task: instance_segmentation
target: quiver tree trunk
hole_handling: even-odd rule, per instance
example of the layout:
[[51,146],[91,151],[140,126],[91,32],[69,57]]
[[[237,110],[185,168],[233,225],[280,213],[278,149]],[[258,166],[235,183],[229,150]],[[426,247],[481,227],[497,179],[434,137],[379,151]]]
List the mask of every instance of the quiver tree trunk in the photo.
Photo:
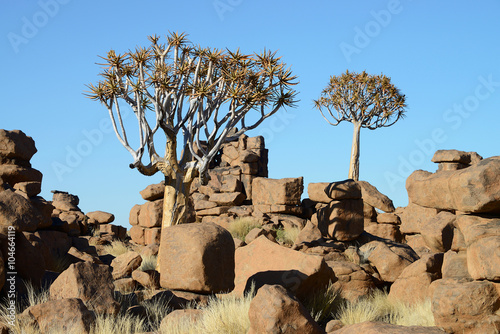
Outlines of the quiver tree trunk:
[[360,153],[359,152],[360,136],[361,124],[355,123],[354,124],[354,128],[352,145],[350,163],[349,174],[348,178],[357,181],[359,180],[359,157]]

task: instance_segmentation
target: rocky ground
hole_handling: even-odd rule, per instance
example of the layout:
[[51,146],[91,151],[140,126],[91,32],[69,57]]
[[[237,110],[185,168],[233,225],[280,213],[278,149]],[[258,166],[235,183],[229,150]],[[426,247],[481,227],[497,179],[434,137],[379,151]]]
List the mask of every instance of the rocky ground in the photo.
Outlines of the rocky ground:
[[[54,329],[75,333],[97,333],[96,326],[104,318],[133,317],[142,321],[141,332],[183,333],[176,324],[205,322],[217,303],[248,299],[245,307],[228,318],[245,318],[247,323],[233,332],[271,333],[497,333],[500,329],[500,253],[500,157],[482,159],[477,153],[452,150],[437,151],[432,160],[440,165],[436,172],[415,171],[406,181],[410,204],[404,208],[394,208],[392,201],[368,182],[348,180],[308,184],[307,199],[301,200],[304,191],[303,178],[267,179],[267,151],[262,137],[249,138],[243,135],[238,141],[225,144],[211,171],[208,185],[193,183],[191,223],[161,229],[164,184],[154,184],[139,192],[145,203],[130,209],[130,230],[113,224],[114,216],[106,212],[81,212],[78,196],[55,190],[51,202],[40,197],[42,174],[31,166],[30,159],[36,152],[34,140],[20,131],[0,131],[0,285],[6,301],[0,333],[19,330],[21,325],[44,334]],[[429,303],[433,325],[403,327],[387,323],[388,316],[355,325],[338,318],[339,310],[332,312],[334,299],[348,305],[367,300],[382,289],[388,292],[387,300],[411,306]],[[311,304],[312,296],[330,297],[329,310],[320,316]],[[24,298],[40,287],[46,287],[48,292],[37,304]],[[9,310],[10,300],[18,303],[17,310]]]

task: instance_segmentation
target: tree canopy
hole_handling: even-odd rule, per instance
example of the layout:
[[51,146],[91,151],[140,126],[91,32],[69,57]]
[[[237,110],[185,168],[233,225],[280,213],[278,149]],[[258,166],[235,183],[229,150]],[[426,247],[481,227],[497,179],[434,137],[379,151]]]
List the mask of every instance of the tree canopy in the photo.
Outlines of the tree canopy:
[[353,123],[354,129],[349,172],[349,179],[359,180],[359,136],[361,127],[373,130],[377,128],[391,126],[406,114],[406,96],[401,94],[398,88],[391,83],[391,79],[384,75],[369,75],[364,71],[360,73],[347,71],[339,76],[331,76],[328,84],[321,94],[318,100],[314,101],[315,106],[321,113],[324,119],[331,125],[335,126],[344,121]]
[[[193,167],[203,176],[207,172],[209,164],[220,148],[222,143],[256,127],[282,107],[294,106],[296,99],[296,91],[292,89],[297,79],[276,54],[266,49],[259,54],[242,54],[239,49],[235,51],[196,46],[189,42],[185,33],[170,33],[163,44],[157,35],[149,36],[150,46],[142,47],[120,54],[111,49],[104,58],[102,80],[89,86],[89,97],[100,102],[106,106],[118,139],[134,158],[130,168],[136,168],[145,175],[151,175],[160,170],[169,178],[173,172]],[[136,116],[139,128],[139,145],[134,149],[127,138],[120,107],[121,100],[129,105]],[[167,138],[167,153],[164,158],[158,154],[154,138],[161,131]],[[178,159],[174,153],[178,134],[183,134],[183,156]],[[142,161],[146,151],[148,155],[147,164]],[[153,112],[155,117],[148,117]]]

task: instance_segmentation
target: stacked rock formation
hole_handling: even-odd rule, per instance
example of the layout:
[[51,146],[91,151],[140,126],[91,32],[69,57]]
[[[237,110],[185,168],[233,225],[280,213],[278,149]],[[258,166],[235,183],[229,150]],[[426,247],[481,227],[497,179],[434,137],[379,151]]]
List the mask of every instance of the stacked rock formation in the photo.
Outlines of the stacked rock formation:
[[[5,263],[7,251],[7,236],[11,236],[8,228],[15,230],[15,268],[17,281],[29,281],[34,285],[38,287],[47,271],[60,271],[68,262],[77,261],[76,257],[67,256],[71,253],[77,255],[77,249],[97,253],[89,246],[88,237],[81,236],[88,233],[87,221],[92,221],[78,208],[79,200],[77,196],[62,191],[53,191],[53,201],[49,202],[37,195],[41,192],[42,173],[31,167],[30,159],[37,151],[34,140],[18,130],[9,131],[0,129],[0,240],[2,257]],[[0,286],[4,283],[5,275],[0,274]],[[3,272],[5,266],[1,265],[0,270]]]
[[432,160],[441,164],[436,174],[419,170],[414,172],[407,180],[406,186],[410,203],[401,216],[402,223],[401,229],[408,237],[420,235],[420,248],[426,248],[428,261],[427,268],[432,267],[431,262],[436,263],[442,262],[441,272],[442,278],[433,281],[427,293],[432,298],[433,310],[436,324],[451,333],[495,333],[500,327],[500,296],[496,288],[500,277],[500,207],[500,157],[493,157],[482,160],[476,152],[449,151],[437,151]]
[[130,212],[129,221],[132,226],[130,230],[130,236],[133,242],[139,245],[160,244],[161,223],[162,219],[164,190],[164,182],[150,185],[140,192],[143,199],[147,201],[145,204],[139,205],[135,205]]

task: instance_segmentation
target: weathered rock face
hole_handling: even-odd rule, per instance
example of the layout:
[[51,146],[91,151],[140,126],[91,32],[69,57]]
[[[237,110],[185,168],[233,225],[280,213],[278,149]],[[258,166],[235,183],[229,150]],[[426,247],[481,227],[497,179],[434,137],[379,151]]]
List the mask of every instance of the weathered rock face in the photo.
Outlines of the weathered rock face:
[[115,217],[113,214],[107,212],[99,211],[94,211],[86,213],[86,216],[94,221],[98,224],[108,224],[114,221]]
[[483,158],[475,152],[467,152],[456,150],[439,150],[435,152],[435,153],[431,161],[437,163],[459,163],[465,165],[469,165],[478,163]]
[[457,224],[463,235],[465,243],[467,247],[467,262],[468,270],[472,278],[478,280],[485,279],[495,281],[500,280],[500,218],[489,218],[470,215],[459,215],[457,218]]
[[469,273],[467,263],[467,252],[463,251],[459,252],[455,252],[450,250],[444,254],[443,264],[442,269],[442,276],[444,279],[449,278],[459,279],[472,280],[472,278]]
[[235,259],[236,264],[235,273],[236,272],[234,294],[241,295],[250,288],[252,281],[255,282],[257,288],[267,284],[279,284],[294,292],[298,298],[302,298],[318,288],[328,285],[329,281],[336,281],[335,276],[332,270],[327,265],[321,256],[311,255],[289,249],[281,246],[269,240],[264,236],[261,236],[245,247],[241,247],[236,250]]
[[377,188],[365,181],[357,181],[358,185],[360,186],[362,195],[363,201],[378,209],[388,213],[396,211],[395,210],[392,200],[385,195],[379,192]]
[[500,326],[500,318],[497,314],[500,307],[500,298],[494,283],[486,281],[463,282],[458,280],[450,279],[442,279],[432,283],[431,288],[434,292],[432,298],[432,310],[435,318],[436,326],[442,327],[447,333],[497,333]]
[[250,305],[249,311],[250,325],[249,334],[274,333],[318,334],[324,332],[314,321],[303,305],[283,287],[279,285],[263,285],[257,292]]
[[309,199],[315,202],[326,203],[328,203],[332,200],[328,196],[325,191],[328,186],[331,183],[325,182],[322,182],[318,183],[309,183],[308,186],[308,195]]
[[451,249],[452,242],[453,240],[454,224],[456,216],[450,212],[442,211],[432,218],[425,227],[421,229],[421,234],[425,241],[428,247],[434,252],[445,252]]
[[164,197],[165,185],[164,181],[161,182],[157,184],[154,184],[147,186],[144,190],[140,191],[141,197],[145,200],[149,201],[153,201]]
[[135,269],[139,268],[142,262],[142,257],[138,253],[131,251],[123,254],[117,257],[111,262],[112,272],[113,279],[117,279],[125,277],[130,276]]
[[258,205],[300,205],[302,192],[303,192],[303,177],[297,178],[274,179],[262,178],[257,178],[253,180],[252,187],[252,196],[253,204]]
[[419,259],[418,255],[409,247],[407,245],[395,243],[387,241],[384,242],[380,241],[372,241],[365,244],[359,248],[359,253],[373,266],[377,269],[383,281],[389,282],[393,282],[398,278],[405,268],[409,266],[412,263]]
[[424,255],[423,257],[406,267],[392,285],[389,294],[389,298],[411,304],[417,303],[431,297],[429,288],[431,283],[437,279],[441,279],[441,268],[443,261],[443,253]]
[[419,170],[411,174],[406,183],[406,187],[408,192],[410,202],[422,206],[445,210],[455,210],[470,213],[500,213],[500,157],[492,157],[483,160],[467,168],[455,171],[443,171],[434,174]]
[[192,223],[173,226],[163,229],[160,251],[159,263],[160,271],[160,283],[162,287],[174,290],[182,290],[200,293],[217,293],[231,291],[234,287],[234,279],[235,261],[234,256],[235,248],[233,238],[229,232],[216,224],[208,223]]
[[13,130],[11,131],[0,129],[0,156],[5,158],[14,159],[19,159],[23,161],[29,161],[32,157],[37,151],[34,140],[19,130]]
[[121,306],[115,300],[113,294],[114,288],[112,275],[108,266],[95,264],[88,262],[80,262],[71,265],[68,269],[61,273],[57,279],[52,283],[50,290],[50,298],[54,300],[69,298],[78,298],[82,300],[88,308],[98,313],[111,314],[117,314]]
[[386,323],[380,322],[366,322],[347,326],[335,331],[329,333],[331,334],[357,334],[361,333],[366,334],[378,334],[382,333],[393,334],[445,334],[442,330],[436,327],[408,326],[404,326],[394,325]]
[[364,230],[363,200],[359,199],[346,199],[344,200],[333,200],[325,207],[317,211],[318,228],[319,228],[324,237],[340,241],[348,241],[356,239]]
[[364,269],[355,263],[344,261],[327,261],[327,265],[334,271],[335,275],[339,280],[333,283],[335,289],[341,293],[341,297],[351,301],[354,301],[361,297],[369,295],[375,287],[374,281],[370,275],[364,271]]
[[23,312],[21,316],[23,322],[34,325],[39,328],[42,333],[49,333],[55,329],[69,333],[89,333],[91,327],[96,317],[91,313],[80,299],[74,298],[55,300],[50,301],[30,307]]
[[423,207],[417,204],[409,203],[400,216],[401,222],[400,229],[402,233],[409,234],[413,234],[417,233],[419,234],[429,225],[429,221],[434,218],[437,214],[437,210],[433,208],[429,208]]
[[44,219],[40,212],[33,206],[29,200],[10,189],[4,189],[0,187],[0,226],[13,226],[18,231],[34,232],[38,227],[39,225]]

